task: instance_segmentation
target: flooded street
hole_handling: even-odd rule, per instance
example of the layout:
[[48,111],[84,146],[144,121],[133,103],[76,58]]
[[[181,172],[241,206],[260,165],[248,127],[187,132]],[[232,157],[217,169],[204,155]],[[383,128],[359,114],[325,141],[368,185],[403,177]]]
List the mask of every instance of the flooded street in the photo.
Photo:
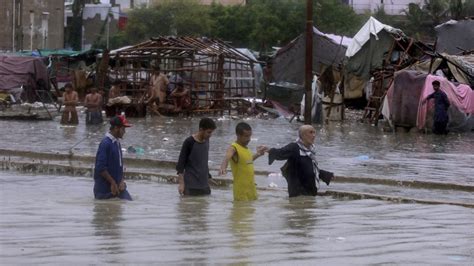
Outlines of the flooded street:
[[[333,123],[329,125],[316,125],[317,131],[316,143],[318,150],[318,158],[321,168],[335,172],[339,176],[358,176],[404,180],[432,181],[465,184],[474,184],[474,132],[460,133],[452,133],[447,136],[431,135],[412,133],[382,133],[381,128],[355,122],[347,121],[343,123]],[[43,152],[84,154],[94,156],[100,140],[108,129],[108,125],[96,127],[86,127],[82,116],[79,127],[61,127],[57,121],[30,122],[18,121],[1,121],[0,133],[2,137],[0,148],[26,151]],[[131,146],[145,149],[143,155],[124,154],[124,156],[171,161],[176,162],[183,140],[198,129],[199,117],[192,118],[152,118],[130,119],[134,126],[128,130],[122,142],[122,148]],[[252,140],[249,145],[255,152],[256,145],[266,145],[270,147],[281,147],[296,139],[296,131],[300,124],[296,123],[289,124],[286,119],[246,119],[253,129]],[[211,140],[210,167],[217,169],[229,144],[235,140],[235,125],[240,121],[224,116],[217,119],[217,127]],[[283,162],[277,162],[270,166],[265,156],[255,162],[256,170],[278,172]]]
[[[474,264],[474,208],[440,204],[396,203],[384,200],[364,199],[359,200],[329,196],[289,198],[284,187],[285,182],[278,173],[283,161],[270,166],[266,156],[256,161],[259,200],[250,203],[232,202],[232,188],[214,188],[211,197],[179,198],[176,185],[148,180],[128,180],[129,191],[134,198],[133,202],[93,200],[91,176],[71,176],[21,173],[12,171],[0,171],[0,264],[74,263],[87,264],[117,263],[126,264],[150,263],[257,264],[299,264],[317,261],[322,264]],[[472,132],[443,136],[401,133],[383,133],[378,127],[347,121],[317,127],[318,158],[321,167],[343,177],[363,177],[395,181],[420,181],[473,186],[474,136]],[[28,122],[0,121],[0,149],[26,151],[33,153],[55,153],[94,156],[98,145],[109,125],[86,127],[82,116],[77,127],[61,127],[57,121]],[[191,118],[159,118],[129,119],[134,126],[127,130],[122,147],[144,148],[143,154],[123,154],[128,158],[176,161],[183,139],[197,130],[199,117]],[[401,187],[367,183],[335,182],[322,190],[332,189],[474,204],[474,194],[468,190]],[[267,120],[249,119],[248,123],[253,127],[252,150],[258,145],[280,147],[294,140],[298,124],[290,124],[284,119]],[[217,168],[229,143],[234,140],[234,127],[240,121],[220,116],[210,146],[211,173],[217,176]],[[159,171],[174,174],[174,169],[152,166]],[[276,184],[277,188],[269,189],[270,182]],[[5,150],[1,157],[8,157]]]
[[233,203],[231,190],[215,189],[210,197],[180,198],[176,192],[176,186],[146,181],[129,181],[129,191],[135,198],[134,202],[112,201],[95,201],[92,197],[92,179],[79,177],[24,175],[0,172],[0,180],[2,184],[1,203],[0,251],[3,264],[73,263],[86,264],[118,263],[122,264],[157,263],[191,263],[218,264],[238,263],[291,264],[315,261],[324,264],[417,264],[451,264],[472,265],[474,261],[473,209],[446,205],[396,204],[373,200],[341,200],[330,197],[301,197],[289,200],[284,191],[260,191],[260,200],[250,203]]

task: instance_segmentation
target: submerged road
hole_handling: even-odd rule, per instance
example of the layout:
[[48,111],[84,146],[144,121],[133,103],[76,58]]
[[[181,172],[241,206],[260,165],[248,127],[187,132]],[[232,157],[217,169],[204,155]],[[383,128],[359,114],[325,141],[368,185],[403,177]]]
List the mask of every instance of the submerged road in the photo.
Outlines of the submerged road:
[[[449,264],[474,265],[474,209],[444,204],[425,204],[392,200],[397,197],[442,202],[474,203],[473,185],[474,133],[452,134],[445,136],[382,133],[378,128],[353,122],[336,123],[317,127],[318,157],[321,167],[344,177],[329,186],[322,186],[329,196],[288,199],[284,181],[279,174],[280,163],[269,166],[265,157],[256,161],[259,200],[247,203],[232,202],[232,190],[228,186],[214,187],[211,197],[195,198],[180,198],[175,184],[167,184],[175,174],[173,166],[184,138],[196,130],[199,118],[174,119],[130,119],[134,126],[127,131],[121,147],[143,148],[143,154],[125,153],[127,172],[139,174],[128,181],[129,190],[135,200],[131,202],[93,200],[91,172],[96,148],[109,126],[86,127],[82,121],[78,127],[60,127],[57,121],[27,122],[1,121],[0,165],[4,171],[0,171],[0,261],[5,264],[58,263],[117,263],[126,264],[149,263],[258,264],[299,264],[318,261],[323,264]],[[257,145],[282,146],[295,139],[297,126],[282,119],[271,120],[247,119],[254,133],[250,146],[253,150]],[[220,117],[211,143],[210,166],[214,175],[227,146],[234,138],[234,128],[238,120]],[[380,195],[389,200],[352,197],[334,191]],[[48,172],[38,173],[39,168],[46,168]],[[14,166],[19,166],[21,172],[16,172]],[[230,175],[218,179],[229,180]]]

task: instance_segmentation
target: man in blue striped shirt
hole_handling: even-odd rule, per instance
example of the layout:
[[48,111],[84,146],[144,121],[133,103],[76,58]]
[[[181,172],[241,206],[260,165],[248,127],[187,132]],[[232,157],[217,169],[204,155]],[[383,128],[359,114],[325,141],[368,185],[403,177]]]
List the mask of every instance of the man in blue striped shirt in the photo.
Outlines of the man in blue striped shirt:
[[94,195],[96,199],[108,199],[116,197],[121,199],[132,200],[131,196],[126,189],[126,184],[123,175],[123,163],[121,147],[119,139],[121,139],[125,133],[125,128],[131,126],[125,118],[124,116],[115,116],[110,121],[110,130],[104,137],[99,146],[96,156],[94,175]]

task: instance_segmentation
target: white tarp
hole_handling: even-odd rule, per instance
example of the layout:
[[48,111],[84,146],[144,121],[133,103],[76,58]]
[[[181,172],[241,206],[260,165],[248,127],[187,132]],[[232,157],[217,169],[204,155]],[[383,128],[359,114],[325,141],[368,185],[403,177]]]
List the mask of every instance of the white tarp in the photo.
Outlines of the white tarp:
[[389,32],[398,33],[396,32],[401,32],[400,30],[387,25],[380,22],[373,17],[370,17],[368,21],[364,25],[356,34],[352,39],[352,41],[348,47],[346,51],[346,57],[351,57],[355,55],[370,38],[371,33],[378,41],[378,37],[377,35],[380,31],[385,30]]
[[328,33],[324,33],[320,31],[315,27],[313,27],[313,32],[318,35],[324,36],[330,39],[336,44],[341,44],[346,47],[347,47],[351,44],[352,40],[352,38],[346,36],[342,36]]

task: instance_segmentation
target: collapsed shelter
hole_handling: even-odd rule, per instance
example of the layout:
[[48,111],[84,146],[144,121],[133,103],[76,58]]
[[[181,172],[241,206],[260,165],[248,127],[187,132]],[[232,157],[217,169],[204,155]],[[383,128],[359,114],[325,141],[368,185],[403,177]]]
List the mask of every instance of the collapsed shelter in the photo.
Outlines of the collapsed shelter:
[[[185,87],[189,89],[192,101],[191,111],[218,111],[231,110],[231,101],[246,96],[255,97],[255,82],[254,65],[256,61],[223,41],[204,37],[199,38],[189,37],[157,37],[136,45],[122,49],[111,55],[109,64],[112,68],[107,71],[107,76],[111,80],[120,82],[121,93],[130,97],[132,101],[131,105],[141,106],[154,67],[159,67],[162,72],[167,73],[171,76],[179,75]],[[142,111],[136,115],[145,115]]]

